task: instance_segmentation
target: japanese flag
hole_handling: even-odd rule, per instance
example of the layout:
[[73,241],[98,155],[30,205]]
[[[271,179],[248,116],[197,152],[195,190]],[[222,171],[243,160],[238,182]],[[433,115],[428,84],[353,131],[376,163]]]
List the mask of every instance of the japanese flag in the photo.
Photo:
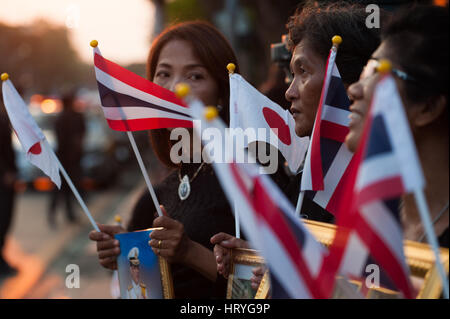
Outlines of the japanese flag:
[[27,159],[34,165],[41,169],[60,189],[61,181],[59,173],[59,168],[58,161],[53,151],[45,139],[44,135],[32,117],[25,103],[10,80],[6,79],[2,84],[3,99],[6,109],[8,115],[13,128],[26,154]]
[[248,135],[244,147],[253,142],[258,141],[269,143],[278,149],[286,159],[291,172],[296,173],[304,159],[309,143],[309,137],[298,137],[295,132],[295,122],[290,112],[272,101],[247,82],[243,77],[238,74],[232,74],[230,77],[230,129],[242,128],[242,130],[252,129],[256,131],[264,128],[266,132],[270,132],[269,136],[265,134]]

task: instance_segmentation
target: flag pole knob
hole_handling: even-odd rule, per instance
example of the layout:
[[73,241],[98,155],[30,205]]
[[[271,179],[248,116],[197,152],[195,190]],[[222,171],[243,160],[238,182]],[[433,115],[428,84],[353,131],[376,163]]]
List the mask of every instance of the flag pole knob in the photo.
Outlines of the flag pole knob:
[[386,60],[380,60],[377,69],[378,72],[381,73],[385,74],[390,72],[392,68],[390,61]]
[[187,96],[190,92],[190,88],[188,84],[184,83],[180,83],[175,86],[175,93],[178,98],[183,98]]
[[9,78],[9,77],[8,73],[2,73],[1,76],[1,80],[4,81],[8,80]]
[[236,68],[235,64],[231,63],[230,62],[227,66],[227,70],[229,71],[229,74],[233,74]]
[[333,46],[339,46],[342,42],[342,37],[338,35],[336,35],[332,37],[332,40]]
[[205,108],[204,117],[205,115],[206,120],[211,121],[215,119],[218,115],[218,111],[216,107],[212,106],[209,106]]
[[90,46],[94,48],[98,46],[98,41],[97,40],[93,40],[90,42]]
[[114,218],[114,220],[115,222],[120,224],[122,220],[120,216],[118,215],[117,214]]

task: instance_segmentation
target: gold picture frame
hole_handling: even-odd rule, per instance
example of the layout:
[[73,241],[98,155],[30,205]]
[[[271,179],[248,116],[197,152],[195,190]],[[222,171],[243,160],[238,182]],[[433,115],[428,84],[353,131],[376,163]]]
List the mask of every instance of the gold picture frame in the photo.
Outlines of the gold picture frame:
[[173,285],[173,280],[170,268],[170,265],[165,258],[159,256],[158,259],[160,270],[162,287],[164,299],[175,299]]
[[[442,290],[441,281],[436,269],[434,254],[429,245],[412,241],[404,240],[404,251],[407,262],[410,268],[413,283],[418,283],[420,287],[417,299],[435,299],[440,297]],[[321,243],[327,247],[331,245],[336,232],[336,225],[308,220],[303,220],[306,226],[316,238]],[[374,288],[369,291],[367,298],[398,298],[397,292],[381,288]],[[447,276],[449,271],[449,249],[445,248],[440,248],[440,258],[443,263]],[[359,284],[355,281],[350,281],[354,286]]]
[[266,299],[269,289],[268,273],[266,272],[256,292],[250,285],[251,271],[254,267],[265,265],[264,259],[260,256],[256,250],[241,248],[237,248],[232,250],[231,254],[232,262],[227,284],[227,292],[226,299]]

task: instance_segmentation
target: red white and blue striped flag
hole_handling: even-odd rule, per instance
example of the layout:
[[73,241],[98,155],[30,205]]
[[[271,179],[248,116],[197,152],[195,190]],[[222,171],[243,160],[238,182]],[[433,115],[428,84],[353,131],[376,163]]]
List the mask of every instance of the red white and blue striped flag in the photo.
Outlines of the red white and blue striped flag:
[[345,182],[349,173],[353,166],[352,161],[353,154],[347,148],[344,143],[348,130],[350,110],[349,109],[350,103],[343,84],[337,67],[335,63],[336,55],[336,49],[332,48],[328,58],[321,96],[317,112],[309,149],[306,158],[303,171],[301,183],[301,191],[305,191],[306,196],[331,213],[336,215]]
[[[384,285],[402,292],[407,299],[415,297],[411,283],[403,249],[403,235],[399,212],[400,195],[424,188],[424,179],[407,119],[393,77],[387,74],[377,85],[359,149],[355,155],[355,162],[359,163],[357,174],[353,174],[352,183],[348,184],[348,196],[339,214],[337,234],[327,259],[327,267],[335,267],[337,272],[347,276],[363,278],[368,264],[376,262],[379,267],[388,277]],[[323,272],[330,274],[330,268]]]
[[[221,143],[220,139],[213,139],[212,141],[204,140],[205,146],[204,153],[210,155],[216,173],[224,191],[231,203],[236,203],[239,213],[240,223],[252,246],[260,252],[268,265],[271,274],[289,298],[323,298],[316,281],[326,252],[326,248],[319,244],[306,228],[300,219],[295,216],[294,208],[268,176],[259,174],[258,164],[246,163],[236,163],[232,158],[222,159],[221,154],[234,154],[226,149],[233,147],[228,144]],[[205,138],[206,134],[201,134],[203,130],[214,128],[225,134],[225,125],[219,118],[208,122],[204,118],[204,108],[200,101],[194,101],[188,104],[194,117],[201,120],[201,132],[198,126],[194,126],[200,136]]]
[[106,59],[102,56],[98,47],[94,47],[94,59],[95,71],[102,107],[105,117],[111,129],[121,131],[137,131],[164,128],[181,127],[192,128],[192,120],[187,107],[174,93],[141,77],[130,71]]

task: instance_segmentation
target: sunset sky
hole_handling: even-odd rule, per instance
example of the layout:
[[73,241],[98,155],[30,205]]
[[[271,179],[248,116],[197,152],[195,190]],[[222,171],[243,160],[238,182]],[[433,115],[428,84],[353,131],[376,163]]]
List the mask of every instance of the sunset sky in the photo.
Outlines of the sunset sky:
[[118,63],[144,62],[148,54],[153,26],[154,7],[149,0],[0,0],[0,22],[13,25],[19,25],[28,24],[38,18],[43,18],[47,21],[67,27],[73,44],[82,59],[88,62],[92,62],[92,52],[89,42],[93,39],[97,39],[103,55]]

